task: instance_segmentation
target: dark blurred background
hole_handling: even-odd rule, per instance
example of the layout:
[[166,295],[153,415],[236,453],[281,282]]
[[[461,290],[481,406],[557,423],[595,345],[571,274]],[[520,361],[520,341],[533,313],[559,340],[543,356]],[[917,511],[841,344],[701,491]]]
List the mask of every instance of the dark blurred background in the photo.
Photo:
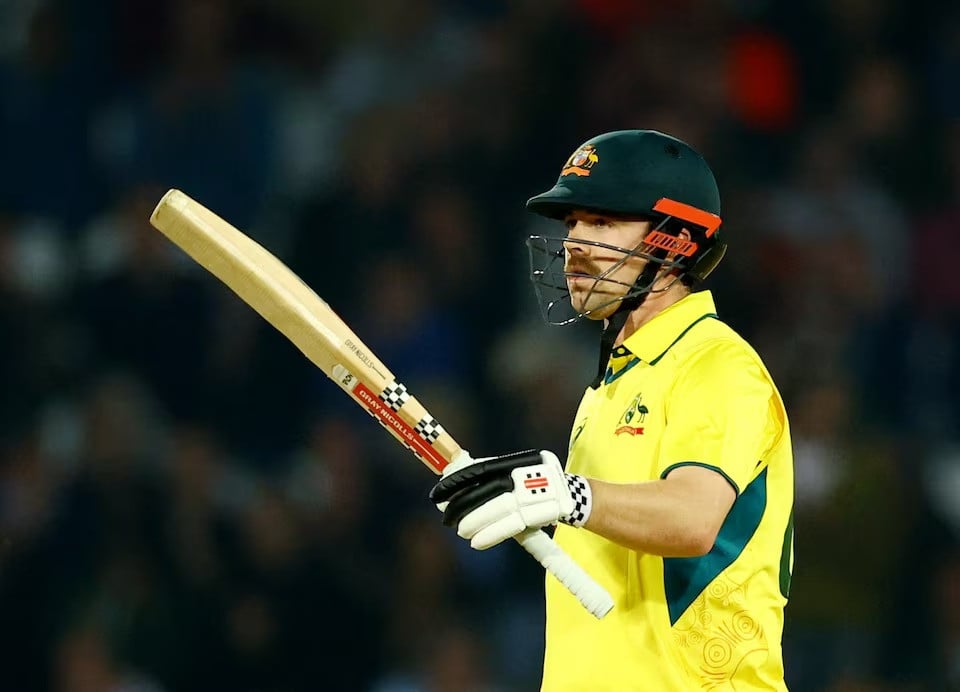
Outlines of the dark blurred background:
[[533,447],[563,451],[578,398],[595,365],[596,331],[542,327],[526,276],[525,234],[558,230],[522,210],[525,199],[551,185],[569,152],[598,131],[627,128],[659,128],[695,144],[713,164],[722,189],[730,253],[711,283],[723,317],[759,348],[789,404],[796,452],[796,566],[784,640],[787,676],[793,690],[960,690],[960,339],[960,12],[956,3],[838,0],[786,3],[758,0],[353,0],[349,3],[300,0],[0,0],[0,571],[0,689],[5,691],[110,692],[365,690],[376,692],[467,692],[535,689],[542,656],[542,571],[513,544],[477,554],[443,528],[425,496],[433,478],[254,313],[187,260],[146,222],[167,187],[180,187],[266,244],[327,299],[465,446],[479,456]]

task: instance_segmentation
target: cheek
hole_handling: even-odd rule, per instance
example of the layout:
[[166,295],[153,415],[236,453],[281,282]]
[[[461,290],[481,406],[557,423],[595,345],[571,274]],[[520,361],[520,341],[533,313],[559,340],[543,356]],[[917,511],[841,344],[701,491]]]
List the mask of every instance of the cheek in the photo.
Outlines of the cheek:
[[620,267],[618,267],[615,273],[622,277],[629,275],[635,277],[640,274],[647,262],[645,259],[634,256],[628,256]]

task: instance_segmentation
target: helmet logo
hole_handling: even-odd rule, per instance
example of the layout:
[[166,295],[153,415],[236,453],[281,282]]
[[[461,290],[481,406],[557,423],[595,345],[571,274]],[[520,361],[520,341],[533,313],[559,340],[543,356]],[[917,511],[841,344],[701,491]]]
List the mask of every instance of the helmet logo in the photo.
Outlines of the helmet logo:
[[567,161],[561,172],[561,176],[574,175],[584,177],[591,175],[591,168],[599,161],[599,157],[593,145],[588,144],[582,146],[573,153]]

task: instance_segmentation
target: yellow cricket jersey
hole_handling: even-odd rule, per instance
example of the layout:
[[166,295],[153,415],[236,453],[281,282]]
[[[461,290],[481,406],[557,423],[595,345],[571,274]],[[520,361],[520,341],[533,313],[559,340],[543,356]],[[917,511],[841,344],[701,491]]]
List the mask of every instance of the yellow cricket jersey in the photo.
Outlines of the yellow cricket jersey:
[[567,465],[567,471],[616,483],[635,483],[664,478],[676,467],[693,464],[711,468],[726,478],[738,494],[711,551],[700,558],[666,558],[630,550],[582,529],[558,526],[555,540],[613,595],[616,607],[602,620],[596,620],[552,577],[546,578],[547,618],[543,690],[587,692],[643,690],[785,690],[781,646],[783,618],[792,567],[793,461],[785,408],[771,378],[754,349],[718,318],[710,292],[697,292],[682,299],[641,327],[613,352],[605,378],[597,389],[587,389],[574,422]]

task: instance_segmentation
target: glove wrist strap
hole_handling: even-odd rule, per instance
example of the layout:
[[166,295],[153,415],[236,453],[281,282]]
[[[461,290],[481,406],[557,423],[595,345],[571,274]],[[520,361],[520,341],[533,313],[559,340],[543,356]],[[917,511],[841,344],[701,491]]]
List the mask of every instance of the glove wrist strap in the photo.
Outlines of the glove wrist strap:
[[564,523],[578,528],[583,526],[589,518],[592,510],[592,492],[589,482],[585,477],[574,474],[565,474],[566,481],[571,495],[574,501],[574,507],[569,515],[559,520]]

